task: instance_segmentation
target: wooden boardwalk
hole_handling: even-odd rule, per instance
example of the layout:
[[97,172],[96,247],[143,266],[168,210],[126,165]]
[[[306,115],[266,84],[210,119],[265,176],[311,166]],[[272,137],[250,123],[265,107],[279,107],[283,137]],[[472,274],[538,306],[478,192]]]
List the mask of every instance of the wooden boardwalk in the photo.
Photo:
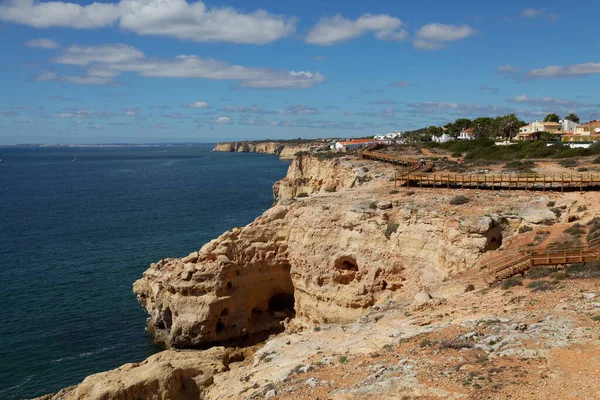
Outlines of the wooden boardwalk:
[[600,188],[600,174],[467,174],[445,173],[433,173],[429,174],[419,173],[410,173],[410,174],[398,176],[397,179],[406,181],[408,186],[430,186],[444,188],[470,188],[474,189],[487,188],[501,190],[523,189],[540,190],[566,190],[579,189],[580,191],[587,190],[594,188]]
[[535,266],[549,266],[564,265],[600,261],[600,237],[599,237],[581,246],[562,249],[545,248],[537,249],[530,249],[520,248],[515,252],[492,259],[486,261],[482,268],[488,269],[490,279],[488,283],[492,283],[522,273]]

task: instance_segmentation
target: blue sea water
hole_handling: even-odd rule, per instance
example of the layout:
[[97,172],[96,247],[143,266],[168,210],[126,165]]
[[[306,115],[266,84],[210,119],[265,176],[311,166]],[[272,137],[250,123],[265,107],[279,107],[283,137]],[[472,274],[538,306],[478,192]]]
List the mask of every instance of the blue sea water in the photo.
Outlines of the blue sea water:
[[127,362],[137,362],[160,350],[144,332],[146,315],[136,300],[130,286],[151,263],[163,257],[185,256],[228,229],[249,223],[273,203],[271,184],[285,175],[288,164],[273,156],[211,152],[211,145],[200,147],[156,148],[0,149],[0,254],[0,399],[19,399],[35,397],[79,382],[89,374],[115,368]]

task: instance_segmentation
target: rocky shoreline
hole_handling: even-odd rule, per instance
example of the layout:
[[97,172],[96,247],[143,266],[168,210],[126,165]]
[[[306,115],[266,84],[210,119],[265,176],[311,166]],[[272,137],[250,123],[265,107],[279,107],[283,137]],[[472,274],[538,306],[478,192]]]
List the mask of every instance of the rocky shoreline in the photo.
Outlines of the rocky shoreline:
[[278,142],[274,141],[260,142],[242,141],[244,142],[230,142],[218,143],[213,150],[219,152],[237,152],[256,153],[276,155],[283,159],[291,160],[298,152],[308,151],[313,143],[309,142],[303,143],[294,143]]
[[[148,331],[168,349],[144,361],[88,377],[81,384],[41,398],[45,400],[146,398],[153,399],[188,399],[292,398],[295,387],[288,383],[298,374],[319,368],[334,365],[335,361],[377,352],[380,348],[453,325],[442,317],[435,323],[436,307],[464,300],[465,293],[487,288],[481,261],[516,242],[527,227],[567,223],[574,213],[579,195],[564,195],[555,206],[565,207],[562,216],[547,209],[548,196],[530,192],[504,193],[470,191],[471,202],[466,206],[450,206],[451,191],[439,192],[409,188],[394,191],[394,170],[386,165],[345,156],[321,160],[308,154],[295,157],[285,177],[274,185],[275,204],[248,226],[232,229],[183,258],[170,258],[154,263],[132,287],[139,301],[148,313]],[[254,148],[230,144],[217,146],[216,151],[252,151],[281,155],[282,148],[274,143]],[[406,393],[434,396],[435,391],[421,389],[413,382]],[[261,345],[254,338],[282,331]],[[331,398],[362,398],[343,391]],[[454,324],[467,321],[473,311],[466,311]],[[391,387],[373,387],[371,394],[384,393]],[[237,340],[248,340],[242,349],[231,344]],[[309,384],[313,389],[325,385],[318,380]],[[328,393],[335,393],[332,382],[327,382]],[[379,319],[395,316],[381,326]],[[313,398],[311,393],[293,398]],[[488,314],[479,310],[481,319]]]

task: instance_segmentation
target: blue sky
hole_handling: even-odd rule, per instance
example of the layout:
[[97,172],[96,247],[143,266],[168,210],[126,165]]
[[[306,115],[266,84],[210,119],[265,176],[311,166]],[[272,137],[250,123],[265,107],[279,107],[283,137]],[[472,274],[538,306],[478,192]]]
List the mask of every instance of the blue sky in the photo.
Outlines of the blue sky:
[[332,0],[293,2],[269,0],[246,1],[124,0],[117,2],[41,2],[26,0],[0,0],[0,49],[2,56],[0,111],[0,144],[31,143],[72,143],[214,141],[272,138],[351,137],[444,124],[459,117],[495,116],[513,112],[525,120],[536,120],[549,112],[578,113],[583,121],[600,112],[600,43],[592,15],[600,15],[600,2],[589,0],[576,2],[506,0],[502,2],[421,0],[416,2]]

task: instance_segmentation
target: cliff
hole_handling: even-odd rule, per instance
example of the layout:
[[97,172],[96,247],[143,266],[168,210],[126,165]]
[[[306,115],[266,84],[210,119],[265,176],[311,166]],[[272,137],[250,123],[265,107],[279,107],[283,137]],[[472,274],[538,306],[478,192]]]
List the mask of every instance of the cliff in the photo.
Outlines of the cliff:
[[[564,350],[586,342],[586,349],[595,349],[600,330],[591,333],[594,292],[582,306],[581,292],[597,289],[597,284],[568,283],[563,296],[544,301],[549,292],[538,293],[526,302],[526,285],[506,292],[497,287],[488,289],[481,261],[536,237],[559,237],[573,218],[583,221],[598,212],[577,207],[582,204],[595,204],[595,193],[546,194],[531,192],[462,191],[471,201],[462,205],[450,205],[456,191],[409,188],[394,189],[393,167],[343,156],[325,159],[305,155],[294,158],[286,176],[274,185],[275,205],[249,225],[228,231],[187,256],[154,263],[132,287],[140,303],[149,314],[147,330],[170,349],[141,362],[89,377],[81,384],[42,398],[46,400],[147,398],[151,399],[330,398],[396,398],[400,395],[433,398],[477,398],[483,392],[486,398],[526,398],[533,384],[544,390],[543,378],[519,380],[522,358],[532,361],[543,376],[554,375],[565,394],[581,386],[572,382],[569,359],[594,356],[587,350]],[[241,349],[217,347],[206,350],[181,350],[224,343],[285,330],[262,345]],[[492,369],[498,372],[470,387],[474,371],[482,375]],[[505,387],[492,383],[495,375],[506,372]],[[597,378],[583,371],[590,383]]]
[[[477,261],[484,252],[499,247],[504,236],[513,234],[521,223],[521,218],[515,214],[486,216],[470,215],[477,207],[473,203],[459,214],[448,205],[449,197],[395,196],[388,191],[393,171],[376,163],[351,160],[347,157],[321,160],[311,156],[296,157],[289,169],[287,176],[273,186],[277,204],[247,226],[229,231],[184,258],[167,260],[152,265],[133,286],[140,303],[149,314],[148,329],[157,339],[168,347],[182,348],[195,347],[282,329],[293,319],[293,326],[308,326],[321,323],[347,323],[363,315],[374,305],[391,300],[409,303],[417,293],[434,288],[453,276],[477,266]],[[478,206],[488,208],[488,200],[481,199]],[[547,214],[543,198],[538,205]],[[523,211],[528,213],[537,208],[532,206]]]
[[304,151],[308,151],[312,143],[297,143],[299,144],[280,142],[226,142],[217,144],[213,150],[213,151],[224,152],[242,152],[257,153],[277,155],[282,159],[292,159],[298,153]]

